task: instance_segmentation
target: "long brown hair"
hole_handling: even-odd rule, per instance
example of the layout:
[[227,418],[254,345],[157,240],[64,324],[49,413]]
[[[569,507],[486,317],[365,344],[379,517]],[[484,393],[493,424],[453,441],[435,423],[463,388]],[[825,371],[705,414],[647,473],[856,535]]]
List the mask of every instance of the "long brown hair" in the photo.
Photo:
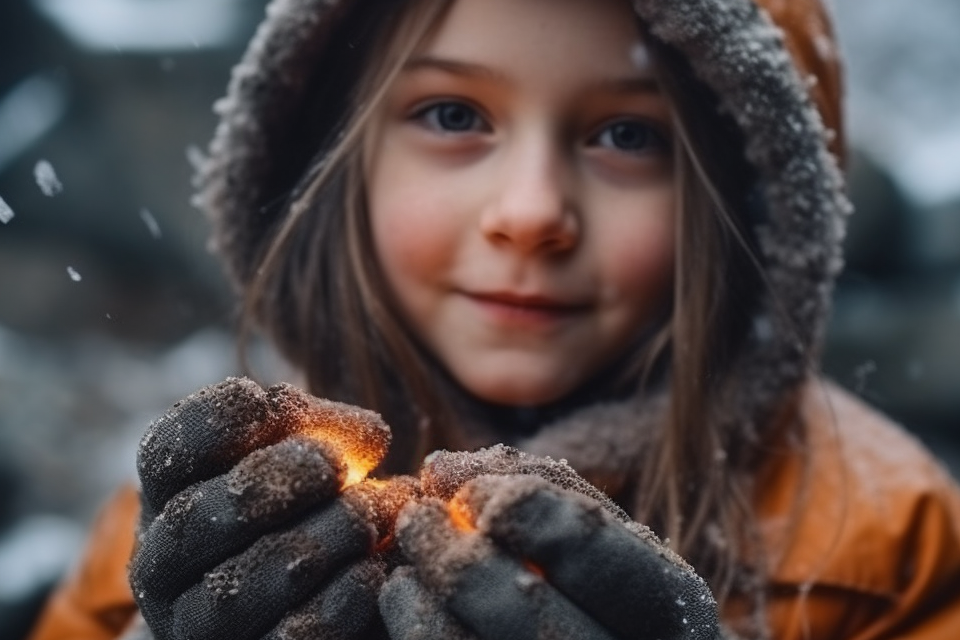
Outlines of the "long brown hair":
[[673,310],[668,331],[670,407],[659,440],[647,452],[642,464],[637,517],[671,540],[671,545],[706,577],[721,604],[734,593],[749,595],[755,612],[762,610],[763,552],[752,503],[752,481],[762,441],[749,424],[754,417],[737,415],[724,405],[729,387],[741,383],[735,368],[737,357],[747,338],[765,281],[752,229],[765,215],[758,193],[756,173],[743,156],[744,142],[737,126],[720,112],[718,98],[697,80],[684,57],[648,35],[659,83],[673,106],[678,206]]
[[383,470],[389,472],[415,472],[427,451],[441,447],[455,448],[456,443],[444,438],[447,409],[431,388],[429,368],[392,309],[389,292],[380,272],[372,246],[363,181],[363,154],[373,115],[382,102],[385,89],[417,48],[438,25],[454,0],[423,0],[404,3],[385,3],[382,12],[371,12],[380,24],[355,40],[364,41],[367,57],[349,102],[353,109],[336,137],[327,139],[286,203],[282,224],[266,248],[252,284],[244,291],[241,337],[253,323],[263,328],[288,360],[305,375],[307,388],[314,394],[367,407],[383,414],[393,429],[394,441]]
[[[725,386],[737,383],[732,364],[748,332],[762,280],[751,237],[751,219],[764,213],[750,198],[755,175],[742,156],[744,147],[737,128],[718,113],[716,98],[697,81],[680,55],[648,36],[662,85],[676,112],[676,166],[679,201],[673,310],[660,329],[624,369],[643,373],[632,378],[640,394],[645,384],[669,387],[671,400],[665,424],[644,455],[638,490],[640,508],[631,515],[654,528],[709,581],[720,601],[746,588],[743,575],[744,546],[757,537],[749,499],[751,466],[756,445],[735,423],[717,418]],[[462,448],[450,406],[437,391],[438,368],[399,322],[373,248],[365,201],[363,165],[368,129],[386,88],[421,43],[437,28],[453,0],[409,0],[381,13],[378,26],[366,40],[367,58],[348,104],[354,106],[338,137],[325,143],[286,203],[283,222],[262,257],[255,281],[245,291],[243,323],[262,326],[287,358],[304,373],[310,392],[380,411],[394,430],[394,443],[383,472],[415,472],[426,452],[439,447]]]

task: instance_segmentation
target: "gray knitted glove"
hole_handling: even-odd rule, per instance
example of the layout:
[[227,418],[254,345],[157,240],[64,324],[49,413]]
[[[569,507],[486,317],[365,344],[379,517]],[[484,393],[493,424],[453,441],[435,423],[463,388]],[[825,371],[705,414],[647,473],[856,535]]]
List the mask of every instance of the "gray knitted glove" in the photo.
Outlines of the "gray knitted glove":
[[374,550],[391,531],[397,510],[413,495],[416,482],[411,478],[394,479],[388,492],[378,483],[362,482],[344,490],[345,483],[359,479],[381,460],[389,443],[389,431],[376,414],[345,405],[318,400],[290,386],[280,385],[264,390],[248,379],[230,379],[185,398],[152,424],[142,440],[138,458],[143,510],[140,538],[130,569],[131,585],[142,614],[157,640],[189,639],[224,640],[340,638],[344,639],[385,637],[375,601],[384,577],[384,567]]
[[471,454],[443,454],[430,461],[421,475],[422,489],[433,496],[414,501],[401,511],[396,527],[399,544],[410,565],[393,572],[380,593],[380,608],[392,640],[462,639],[505,640],[581,639],[713,640],[720,637],[716,604],[705,582],[647,529],[629,520],[625,513],[563,463],[526,455],[503,446]]

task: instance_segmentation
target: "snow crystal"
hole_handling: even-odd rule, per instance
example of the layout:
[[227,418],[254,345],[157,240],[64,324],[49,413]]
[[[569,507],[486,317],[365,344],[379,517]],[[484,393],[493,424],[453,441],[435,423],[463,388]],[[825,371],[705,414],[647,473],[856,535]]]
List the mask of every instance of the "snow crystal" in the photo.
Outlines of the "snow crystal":
[[151,236],[155,239],[160,239],[162,235],[160,227],[152,213],[147,208],[141,208],[140,213],[140,217],[147,228]]
[[51,163],[46,160],[39,160],[34,168],[34,176],[37,184],[45,196],[52,197],[57,195],[63,190],[63,186],[58,177]]
[[833,42],[831,38],[823,34],[818,34],[814,39],[814,44],[816,52],[820,59],[827,61],[832,61],[836,56],[836,50]]
[[649,51],[643,43],[637,43],[632,49],[630,53],[631,60],[635,67],[640,70],[647,70],[651,68],[651,63]]
[[81,274],[75,270],[72,266],[67,266],[67,272],[71,280],[75,282],[81,282],[82,278]]
[[14,213],[11,207],[0,196],[0,223],[6,224],[10,222],[14,217]]
[[869,377],[877,372],[877,364],[872,360],[867,360],[867,361],[856,367],[854,371],[855,387],[857,393],[862,394],[867,387]]
[[523,591],[528,591],[534,587],[540,580],[534,574],[528,573],[519,573],[516,577],[516,585]]
[[206,158],[205,155],[201,149],[195,145],[189,145],[186,150],[186,157],[192,169],[196,171],[200,170],[206,162]]
[[753,334],[760,343],[767,343],[773,340],[775,336],[774,328],[770,319],[771,318],[761,315],[755,317],[753,323]]

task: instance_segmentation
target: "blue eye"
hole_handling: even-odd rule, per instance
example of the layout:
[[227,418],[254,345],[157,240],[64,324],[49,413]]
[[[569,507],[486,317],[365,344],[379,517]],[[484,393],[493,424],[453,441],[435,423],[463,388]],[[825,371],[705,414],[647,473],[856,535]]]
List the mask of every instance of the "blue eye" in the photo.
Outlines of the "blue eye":
[[614,123],[604,128],[594,139],[593,143],[603,147],[611,148],[616,150],[635,154],[650,151],[662,151],[669,147],[668,141],[653,127],[640,121],[625,120]]
[[458,133],[485,130],[486,124],[477,110],[462,102],[445,102],[432,105],[417,113],[416,117],[433,129],[444,132]]

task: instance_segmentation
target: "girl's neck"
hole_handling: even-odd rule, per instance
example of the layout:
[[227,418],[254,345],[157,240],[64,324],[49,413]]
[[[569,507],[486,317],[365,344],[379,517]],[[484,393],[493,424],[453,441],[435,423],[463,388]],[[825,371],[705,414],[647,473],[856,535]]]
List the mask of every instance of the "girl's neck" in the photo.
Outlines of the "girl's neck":
[[448,376],[444,376],[450,407],[469,448],[497,443],[514,444],[534,436],[544,427],[589,406],[625,401],[637,393],[638,383],[637,376],[626,374],[632,358],[624,356],[596,374],[574,391],[551,403],[530,406],[497,404],[485,401],[471,394]]

